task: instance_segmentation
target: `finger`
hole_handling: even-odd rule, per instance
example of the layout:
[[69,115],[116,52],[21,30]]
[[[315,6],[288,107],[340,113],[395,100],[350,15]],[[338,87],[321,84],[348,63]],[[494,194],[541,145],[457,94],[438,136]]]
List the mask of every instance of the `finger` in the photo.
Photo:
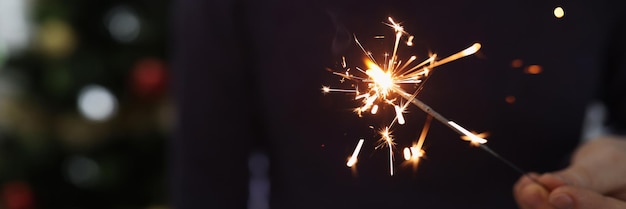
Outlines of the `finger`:
[[555,208],[548,203],[548,198],[549,194],[547,190],[542,186],[533,182],[529,178],[527,181],[531,182],[524,184],[526,180],[521,179],[520,188],[516,191],[514,195],[517,202],[521,209],[551,209]]
[[549,191],[551,191],[561,186],[568,185],[573,185],[565,178],[561,176],[562,171],[558,171],[560,172],[552,173],[547,173],[542,175],[537,178],[536,179]]
[[626,202],[611,197],[607,197],[600,194],[596,192],[589,190],[571,186],[563,186],[553,191],[549,196],[549,201],[551,205],[558,209],[594,209],[598,208],[607,209],[622,209],[626,208]]
[[[521,191],[521,189],[525,187],[529,184],[535,183],[534,182],[531,178],[533,178],[537,179],[539,176],[539,174],[532,172],[522,176],[515,184],[513,188],[513,191],[514,195],[515,195]],[[530,176],[530,179],[529,177]]]
[[[573,165],[562,171],[555,172],[550,174],[550,177],[561,181],[562,185],[567,185],[575,186],[583,188],[591,188],[592,184],[591,182],[592,178],[587,170],[575,165]],[[597,188],[592,188],[595,189]]]

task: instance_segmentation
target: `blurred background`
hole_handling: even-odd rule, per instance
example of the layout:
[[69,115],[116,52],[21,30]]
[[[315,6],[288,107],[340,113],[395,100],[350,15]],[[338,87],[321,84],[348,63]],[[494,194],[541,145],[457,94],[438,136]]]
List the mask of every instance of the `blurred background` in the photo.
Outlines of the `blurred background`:
[[169,0],[123,0],[101,1],[66,0],[0,0],[0,208],[10,209],[57,208],[167,208],[165,154],[166,140],[172,128],[173,108],[167,91],[169,78],[166,48]]

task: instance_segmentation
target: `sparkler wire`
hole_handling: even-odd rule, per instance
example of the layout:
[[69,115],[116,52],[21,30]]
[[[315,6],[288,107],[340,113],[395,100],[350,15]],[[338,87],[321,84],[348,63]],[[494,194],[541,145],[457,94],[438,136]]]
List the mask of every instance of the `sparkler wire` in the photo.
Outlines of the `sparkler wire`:
[[[453,121],[449,120],[426,104],[412,95],[410,94],[401,94],[403,97],[421,109],[426,113],[430,115],[434,118],[442,123],[454,131],[463,136],[468,135],[463,132],[453,125]],[[524,170],[507,159],[503,157],[490,148],[486,144],[478,144],[479,147],[511,168],[522,175],[527,177],[536,183],[544,187],[546,187],[532,176],[531,176]]]

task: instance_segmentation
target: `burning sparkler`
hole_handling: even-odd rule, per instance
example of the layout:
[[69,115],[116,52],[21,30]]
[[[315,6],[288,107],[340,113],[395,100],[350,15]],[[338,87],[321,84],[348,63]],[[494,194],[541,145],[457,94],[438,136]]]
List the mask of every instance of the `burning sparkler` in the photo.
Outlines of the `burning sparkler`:
[[[390,175],[394,174],[393,163],[393,152],[395,144],[394,139],[390,132],[391,126],[396,123],[401,124],[405,124],[404,113],[409,103],[401,104],[401,98],[411,102],[419,92],[417,91],[411,95],[401,88],[400,84],[420,84],[429,74],[434,68],[441,65],[472,54],[479,50],[481,45],[477,43],[462,51],[440,60],[436,60],[437,54],[431,54],[428,59],[414,65],[413,64],[417,57],[412,55],[408,60],[404,61],[400,60],[398,56],[398,51],[401,40],[404,36],[408,36],[406,43],[410,47],[412,44],[413,36],[409,35],[400,24],[395,22],[390,16],[387,23],[384,23],[392,28],[395,33],[395,39],[392,55],[385,54],[383,63],[377,62],[372,53],[368,52],[355,35],[354,39],[359,47],[367,57],[365,61],[367,69],[365,70],[355,66],[355,69],[366,76],[360,77],[352,74],[344,58],[342,61],[342,66],[346,72],[333,72],[333,74],[340,76],[345,79],[367,84],[367,92],[361,92],[357,89],[336,89],[325,86],[321,89],[325,93],[333,92],[354,93],[356,100],[361,100],[363,105],[354,109],[359,116],[368,111],[372,114],[377,114],[380,105],[389,105],[393,107],[396,115],[391,124],[380,131],[381,136],[379,148],[387,147],[389,149]],[[475,135],[472,135],[471,140],[477,143],[483,143],[487,140],[477,140]],[[421,152],[421,144],[415,152],[418,157]],[[353,165],[356,161],[352,160],[348,163]]]
[[[355,100],[362,100],[362,105],[353,110],[360,116],[368,111],[372,114],[377,114],[380,105],[388,105],[393,107],[395,114],[393,121],[379,132],[381,136],[377,149],[385,147],[389,148],[389,157],[390,175],[394,175],[394,155],[393,151],[395,144],[390,128],[396,123],[405,124],[404,113],[409,104],[414,104],[430,116],[417,143],[404,149],[405,160],[413,162],[415,167],[424,153],[422,147],[432,118],[434,118],[461,135],[463,140],[469,141],[473,145],[481,148],[502,161],[520,173],[525,174],[521,169],[502,157],[486,146],[485,134],[476,134],[471,132],[454,122],[447,119],[417,98],[422,86],[410,93],[403,89],[401,85],[417,85],[422,84],[434,68],[452,61],[474,54],[481,48],[481,44],[477,43],[459,52],[439,60],[436,54],[432,54],[425,60],[415,65],[416,56],[412,56],[404,62],[398,56],[400,42],[406,37],[406,46],[413,46],[413,36],[407,33],[401,25],[389,17],[388,22],[384,24],[392,28],[395,33],[395,38],[392,55],[385,53],[383,62],[378,62],[372,54],[359,41],[355,35],[354,40],[366,57],[365,61],[366,69],[354,67],[355,70],[363,74],[363,76],[358,76],[352,73],[344,57],[341,63],[344,72],[332,72],[341,77],[343,81],[348,80],[367,85],[366,90],[362,92],[356,87],[352,89],[337,89],[323,86],[322,91],[326,93],[332,92],[355,93]],[[360,140],[353,154],[347,162],[347,167],[352,167],[356,162],[357,157],[364,140]]]

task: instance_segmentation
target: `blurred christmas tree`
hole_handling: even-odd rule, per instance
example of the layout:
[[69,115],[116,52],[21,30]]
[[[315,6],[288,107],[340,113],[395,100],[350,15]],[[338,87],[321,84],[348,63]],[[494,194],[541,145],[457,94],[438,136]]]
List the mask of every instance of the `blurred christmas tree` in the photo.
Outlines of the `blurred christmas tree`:
[[[166,205],[164,148],[171,121],[172,109],[166,91],[168,78],[166,52],[168,0],[89,1],[71,0],[2,0],[0,6],[0,39],[0,174],[2,207],[10,209],[51,208],[146,208]],[[17,36],[6,35],[14,33],[22,34]]]

